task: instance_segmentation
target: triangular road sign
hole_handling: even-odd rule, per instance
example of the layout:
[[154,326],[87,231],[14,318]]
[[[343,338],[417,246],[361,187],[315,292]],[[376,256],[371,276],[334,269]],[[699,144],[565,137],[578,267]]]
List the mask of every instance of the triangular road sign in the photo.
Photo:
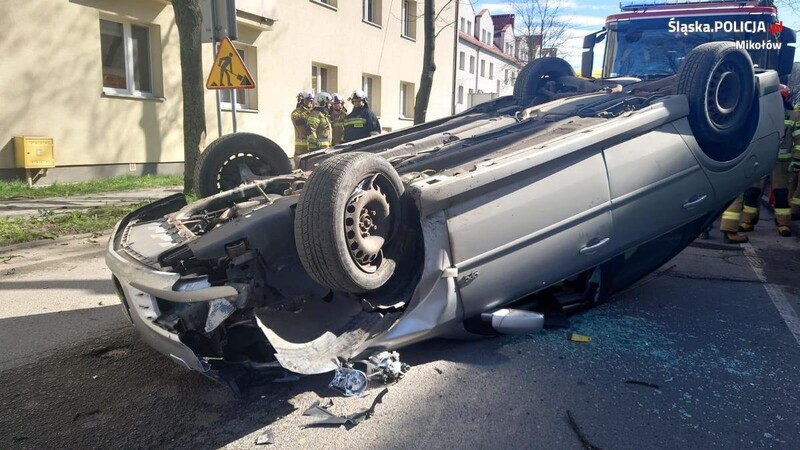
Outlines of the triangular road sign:
[[240,55],[233,45],[229,38],[226,35],[220,43],[219,49],[208,77],[206,84],[206,89],[251,89],[255,88],[255,82],[244,63]]

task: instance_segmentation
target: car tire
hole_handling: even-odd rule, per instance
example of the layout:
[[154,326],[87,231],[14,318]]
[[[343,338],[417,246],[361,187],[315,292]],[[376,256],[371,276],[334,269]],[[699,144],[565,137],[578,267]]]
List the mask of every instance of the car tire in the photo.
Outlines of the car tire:
[[529,63],[521,70],[517,79],[514,85],[513,95],[523,106],[527,106],[538,94],[540,88],[547,82],[562,76],[575,76],[575,72],[569,63],[563,59],[555,57],[545,57],[533,60]]
[[239,164],[244,164],[254,176],[260,178],[291,173],[292,165],[288,157],[278,145],[266,137],[251,133],[233,133],[222,137],[209,144],[197,160],[193,176],[195,188],[199,198],[207,197],[239,186],[243,181],[239,168]]
[[[687,96],[690,111],[689,116],[690,125],[696,139],[701,146],[715,146],[723,143],[727,146],[739,146],[742,151],[750,141],[743,136],[749,129],[750,112],[755,92],[755,80],[752,60],[747,52],[737,48],[733,42],[713,42],[699,45],[688,54],[677,73],[677,94]],[[728,152],[735,153],[734,149],[729,148]]]
[[393,238],[402,221],[403,213],[401,198],[404,188],[399,176],[393,166],[385,159],[368,153],[350,152],[334,156],[324,161],[313,171],[300,195],[296,209],[294,230],[297,249],[303,266],[312,278],[321,285],[337,292],[362,293],[373,291],[386,284],[394,273],[397,265],[396,254],[400,246],[393,245]]

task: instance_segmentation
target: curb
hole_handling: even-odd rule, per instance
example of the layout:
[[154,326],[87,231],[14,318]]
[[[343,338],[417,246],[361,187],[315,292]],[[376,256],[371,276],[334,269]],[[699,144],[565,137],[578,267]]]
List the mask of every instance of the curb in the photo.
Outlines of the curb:
[[47,246],[48,245],[56,245],[64,243],[93,237],[101,241],[107,241],[110,236],[111,229],[108,229],[101,232],[89,233],[74,235],[64,236],[53,239],[44,239],[14,244],[0,248],[0,255],[11,252]]

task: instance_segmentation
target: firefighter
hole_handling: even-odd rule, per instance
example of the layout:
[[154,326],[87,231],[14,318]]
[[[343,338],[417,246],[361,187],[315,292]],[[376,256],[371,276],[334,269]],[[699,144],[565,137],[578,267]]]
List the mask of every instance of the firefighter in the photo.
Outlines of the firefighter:
[[733,201],[723,213],[720,225],[720,229],[723,233],[725,242],[730,243],[745,243],[749,240],[747,236],[739,233],[741,231],[752,231],[758,219],[759,207],[758,209],[761,194],[763,181],[759,181],[752,186],[748,188]]
[[309,91],[301,91],[297,96],[297,102],[296,107],[291,114],[291,120],[293,124],[295,133],[295,149],[294,153],[295,159],[299,156],[308,152],[307,131],[307,119],[313,107],[314,99],[313,93]]
[[334,93],[332,96],[332,100],[330,106],[329,113],[332,129],[332,145],[336,145],[343,142],[344,132],[344,121],[348,113],[347,109],[344,105],[344,99],[342,95],[338,93]]
[[785,112],[785,121],[784,134],[780,146],[776,164],[773,168],[771,179],[774,201],[774,215],[779,234],[785,237],[792,236],[790,225],[792,210],[789,203],[789,194],[790,178],[793,174],[792,166],[795,162],[793,153],[800,153],[800,151],[794,150],[795,142],[800,143],[800,127],[798,123],[800,119],[800,111],[794,111],[792,107],[792,96],[791,91],[786,85],[780,85],[780,92],[782,96]]
[[[787,187],[792,195],[790,201],[791,219],[796,220],[800,219],[800,104],[796,104],[790,111],[786,124],[792,126],[791,139],[791,156],[787,165],[789,176]],[[789,104],[784,106],[791,106],[792,94],[789,89],[788,100]]]
[[331,95],[325,92],[320,92],[316,98],[316,106],[310,113],[307,120],[308,144],[308,150],[311,151],[330,147],[332,133],[330,120],[328,115],[329,105],[331,102]]
[[344,142],[349,142],[375,135],[380,134],[381,130],[379,121],[369,106],[367,96],[365,92],[361,90],[355,90],[350,99],[353,105],[353,110],[345,119],[343,123],[344,127]]

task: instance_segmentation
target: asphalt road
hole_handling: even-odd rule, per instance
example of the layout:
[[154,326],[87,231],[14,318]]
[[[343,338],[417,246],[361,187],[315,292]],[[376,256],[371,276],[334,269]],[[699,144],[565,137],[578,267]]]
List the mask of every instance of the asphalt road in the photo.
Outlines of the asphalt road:
[[[351,415],[367,407],[383,387],[373,387],[364,398],[343,398],[327,388],[330,376],[306,377],[291,383],[267,383],[252,388],[242,400],[196,373],[186,371],[141,343],[123,318],[102,261],[103,238],[63,242],[41,248],[0,253],[0,448],[258,448],[254,441],[267,429],[273,433],[276,448],[584,448],[576,427],[590,444],[602,449],[681,448],[800,448],[800,261],[800,239],[778,237],[771,222],[765,219],[751,236],[751,246],[723,245],[718,231],[708,241],[697,241],[664,267],[600,307],[572,316],[572,329],[550,329],[530,336],[509,336],[469,342],[438,340],[400,350],[404,361],[414,366],[404,380],[390,388],[371,418],[352,428],[310,428],[302,412],[321,397],[333,399],[332,412]],[[572,343],[567,336],[573,331],[592,337],[591,343]]]

